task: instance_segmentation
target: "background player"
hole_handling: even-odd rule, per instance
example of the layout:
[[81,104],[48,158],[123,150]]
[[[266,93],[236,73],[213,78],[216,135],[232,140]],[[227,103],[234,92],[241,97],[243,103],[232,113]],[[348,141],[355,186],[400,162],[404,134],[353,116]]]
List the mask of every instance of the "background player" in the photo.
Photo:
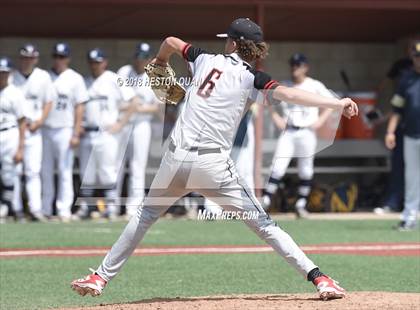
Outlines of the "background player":
[[269,244],[307,279],[317,285],[321,298],[340,298],[344,296],[344,290],[337,285],[335,281],[322,274],[313,262],[309,260],[290,237],[274,223],[261,207],[254,195],[247,190],[237,173],[230,157],[230,153],[236,129],[242,116],[252,90],[266,90],[266,95],[279,100],[287,100],[296,103],[336,108],[344,108],[345,114],[349,117],[357,113],[357,105],[349,99],[338,100],[307,93],[301,90],[280,86],[265,73],[252,69],[248,63],[266,55],[268,47],[263,41],[261,28],[248,19],[241,18],[233,22],[229,28],[225,48],[225,54],[209,54],[202,50],[173,37],[167,38],[162,44],[155,60],[157,64],[166,65],[173,54],[178,54],[188,61],[194,78],[203,83],[189,87],[184,106],[170,137],[171,141],[147,196],[138,210],[137,215],[133,216],[119,239],[114,245],[94,274],[72,282],[72,288],[82,295],[89,293],[93,296],[99,295],[108,281],[115,277],[150,227],[168,207],[180,197],[194,190],[212,199],[227,210],[241,212],[257,212],[258,218],[243,220],[256,234]]
[[130,171],[128,198],[126,205],[127,217],[130,217],[135,214],[138,207],[144,198],[145,190],[145,176],[150,144],[152,133],[151,122],[154,113],[158,112],[157,98],[148,84],[148,77],[143,68],[152,60],[151,48],[149,44],[143,42],[138,44],[135,50],[133,63],[120,68],[117,73],[126,83],[134,82],[132,88],[136,96],[133,103],[135,106],[135,112],[131,119],[130,126],[127,126],[129,138],[129,149],[130,151],[128,155]]
[[[28,128],[25,135],[25,148],[23,160],[23,170],[25,177],[29,208],[32,220],[36,221],[45,219],[41,210],[41,181],[40,176],[42,157],[42,140],[41,129],[51,109],[52,103],[55,100],[56,96],[52,82],[48,72],[37,67],[39,52],[33,44],[26,44],[19,50],[19,66],[18,71],[14,71],[12,76],[13,84],[21,90],[25,96],[27,104],[25,106],[24,111],[28,124]],[[20,187],[18,181],[18,185],[16,190],[20,201]]]
[[119,211],[117,205],[118,201],[116,185],[118,173],[119,145],[118,138],[118,134],[127,122],[130,115],[129,111],[121,113],[120,108],[129,104],[124,104],[134,97],[134,93],[131,88],[121,87],[117,83],[118,77],[114,72],[107,70],[108,61],[104,52],[100,48],[95,48],[88,52],[88,60],[91,76],[87,77],[85,81],[88,92],[89,98],[85,105],[84,122],[84,133],[80,142],[80,167],[83,175],[82,184],[79,195],[82,199],[78,215],[82,217],[88,216],[88,205],[87,198],[92,197],[95,189],[103,189],[105,197],[107,201],[107,216],[111,219],[118,215]]
[[[275,110],[271,109],[273,120],[275,124],[282,132],[279,138],[273,160],[270,177],[267,185],[264,191],[263,202],[266,210],[270,206],[272,196],[276,192],[290,162],[293,157],[297,157],[298,175],[300,179],[298,190],[298,198],[295,205],[296,212],[299,217],[303,217],[307,216],[306,206],[308,197],[311,190],[311,186],[314,170],[314,156],[317,143],[316,130],[322,126],[332,111],[331,109],[325,109],[319,117],[319,107],[304,107],[293,104],[289,102],[282,102],[283,114],[282,118]],[[292,55],[289,61],[291,72],[292,82],[289,86],[321,95],[325,97],[333,98],[333,96],[327,88],[319,81],[307,76],[309,68],[307,59],[303,54],[297,53]]]
[[83,114],[83,103],[88,100],[88,94],[82,76],[69,67],[70,59],[70,48],[68,44],[64,43],[57,43],[53,48],[52,54],[53,60],[52,68],[49,73],[54,85],[55,90],[57,94],[57,100],[54,101],[53,106],[45,122],[42,133],[43,138],[42,183],[43,193],[42,206],[44,215],[48,217],[52,216],[52,205],[54,200],[55,192],[54,177],[56,168],[58,173],[58,179],[56,201],[57,211],[58,215],[62,221],[69,221],[71,217],[71,209],[74,197],[73,182],[73,176],[74,148],[79,145],[79,139],[81,131],[81,125]]
[[[0,203],[0,221],[7,216],[9,211],[13,210],[17,213],[22,212],[22,210],[18,210],[13,206],[14,188],[14,184],[18,173],[16,165],[22,161],[24,149],[24,136],[26,127],[26,123],[23,112],[23,108],[26,103],[23,93],[13,85],[8,82],[10,73],[12,70],[12,65],[10,59],[4,57],[0,57],[0,148]],[[21,214],[16,214],[16,218],[22,218]]]
[[404,138],[403,142],[404,150],[405,178],[405,190],[404,209],[397,229],[404,231],[416,229],[417,217],[420,207],[420,121],[420,40],[414,43],[411,54],[413,61],[413,68],[404,73],[401,77],[396,92],[391,101],[394,108],[394,112],[389,121],[387,132],[385,139],[386,145],[390,150],[396,147],[396,132],[398,124],[402,119],[404,122]]

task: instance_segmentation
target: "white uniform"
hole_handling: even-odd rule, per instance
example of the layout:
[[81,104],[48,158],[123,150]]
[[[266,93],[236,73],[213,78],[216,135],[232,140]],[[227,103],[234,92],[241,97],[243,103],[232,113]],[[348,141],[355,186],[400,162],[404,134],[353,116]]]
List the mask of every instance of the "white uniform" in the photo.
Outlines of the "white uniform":
[[[129,137],[129,147],[130,153],[128,157],[130,161],[130,174],[128,198],[126,205],[128,215],[133,215],[144,198],[145,190],[145,176],[150,144],[152,133],[151,126],[152,114],[145,114],[137,113],[132,118],[126,133]],[[117,74],[124,79],[131,79],[137,82],[138,86],[132,88],[136,96],[138,96],[143,105],[152,105],[157,103],[157,99],[152,90],[148,84],[148,77],[146,73],[138,74],[131,65],[127,65],[120,68]]]
[[[273,160],[271,171],[271,176],[265,191],[270,195],[274,194],[277,189],[278,183],[285,174],[292,158],[297,156],[298,175],[301,181],[298,191],[299,197],[306,197],[309,195],[314,171],[314,155],[316,150],[317,142],[316,133],[309,127],[315,124],[318,119],[319,111],[318,107],[311,107],[303,106],[282,102],[284,118],[287,122],[286,130],[279,137]],[[327,97],[333,97],[330,91],[320,82],[307,76],[301,84],[291,84],[290,86]],[[306,204],[306,200],[302,200],[298,202],[298,208],[304,208]]]
[[[35,67],[33,71],[28,77],[23,76],[19,71],[15,71],[12,76],[12,83],[24,93],[27,103],[24,108],[24,114],[28,122],[39,120],[42,115],[42,110],[45,104],[49,102],[53,102],[56,98],[56,94],[50,77],[47,71]],[[25,146],[23,162],[24,173],[26,178],[26,190],[28,197],[29,208],[32,213],[38,215],[41,213],[41,181],[40,176],[42,157],[42,137],[41,130],[39,129],[33,133],[26,129],[25,138]]]
[[[118,121],[120,112],[120,105],[123,101],[127,101],[135,97],[132,89],[125,87],[119,87],[117,83],[117,74],[107,70],[97,78],[89,77],[85,79],[86,86],[88,91],[89,99],[85,104],[84,123],[85,132],[81,139],[80,150],[80,166],[83,176],[81,190],[85,189],[83,196],[88,198],[92,192],[88,190],[93,188],[102,189],[106,189],[105,195],[109,198],[114,200],[117,198],[115,188],[117,180],[118,170],[121,166],[118,164],[119,156],[119,151],[118,134],[112,134],[106,130],[108,127],[114,124]],[[109,211],[116,212],[116,207],[114,204]]]
[[15,180],[18,175],[17,166],[14,161],[14,156],[18,150],[19,140],[19,134],[18,121],[24,117],[23,108],[26,103],[23,93],[13,85],[9,84],[9,85],[0,90],[0,165],[2,194],[0,198],[0,204],[5,205],[13,205],[15,212],[22,212],[22,210],[17,210],[15,205],[13,203],[13,193]]
[[78,73],[71,69],[67,69],[58,76],[55,72],[51,71],[49,73],[57,93],[57,100],[53,101],[53,106],[45,122],[42,133],[43,135],[42,180],[43,196],[42,202],[44,215],[51,216],[55,192],[54,177],[55,168],[57,169],[58,175],[57,194],[56,203],[58,215],[62,217],[70,217],[74,197],[73,182],[73,172],[74,152],[70,145],[70,141],[73,134],[74,121],[75,117],[75,108],[78,104],[86,102],[88,99],[87,91],[82,76]]
[[96,272],[107,281],[114,277],[142,239],[149,227],[179,198],[190,192],[195,191],[211,199],[225,209],[243,214],[252,211],[259,215],[253,219],[244,219],[245,223],[300,272],[306,277],[309,271],[317,267],[303,253],[286,232],[282,231],[270,218],[236,172],[235,166],[229,155],[234,137],[249,96],[252,90],[268,88],[276,83],[266,74],[253,70],[235,54],[226,55],[216,55],[208,54],[187,44],[183,52],[184,58],[189,62],[193,76],[199,82],[188,89],[183,107],[170,138],[171,143],[163,158],[148,195],[138,210],[136,216],[133,216],[119,239],[114,245]]

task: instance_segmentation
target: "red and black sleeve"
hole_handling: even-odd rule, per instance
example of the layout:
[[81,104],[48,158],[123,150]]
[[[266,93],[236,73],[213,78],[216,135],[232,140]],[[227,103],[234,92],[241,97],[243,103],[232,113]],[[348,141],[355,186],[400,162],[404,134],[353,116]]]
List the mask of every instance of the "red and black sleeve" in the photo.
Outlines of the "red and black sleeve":
[[256,71],[251,71],[254,75],[254,88],[258,90],[268,90],[276,88],[279,84],[277,81],[272,79],[271,76],[264,72],[255,70]]
[[264,72],[256,70],[251,70],[254,76],[254,87],[255,89],[263,91],[264,95],[265,101],[271,104],[274,104],[278,102],[278,101],[273,98],[273,91],[276,87],[280,85],[277,81],[272,79],[270,75]]
[[184,47],[182,51],[183,58],[189,62],[194,62],[197,58],[199,55],[204,54],[209,54],[209,53],[202,49],[197,47],[192,46],[191,44],[187,43]]

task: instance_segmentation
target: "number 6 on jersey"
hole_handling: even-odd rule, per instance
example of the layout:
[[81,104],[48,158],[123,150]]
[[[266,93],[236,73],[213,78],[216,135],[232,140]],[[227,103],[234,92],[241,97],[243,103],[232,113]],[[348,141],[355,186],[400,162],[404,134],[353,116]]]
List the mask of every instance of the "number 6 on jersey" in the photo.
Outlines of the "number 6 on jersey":
[[222,73],[223,72],[219,70],[214,68],[212,70],[207,76],[203,82],[200,86],[198,91],[197,92],[198,95],[204,98],[206,98],[210,97],[210,95],[215,85],[216,80],[219,79]]

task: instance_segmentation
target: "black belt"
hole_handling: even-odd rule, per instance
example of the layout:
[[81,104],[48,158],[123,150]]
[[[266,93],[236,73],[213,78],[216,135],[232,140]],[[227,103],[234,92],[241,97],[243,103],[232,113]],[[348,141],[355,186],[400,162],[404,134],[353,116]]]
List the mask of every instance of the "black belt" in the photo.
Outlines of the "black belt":
[[18,127],[15,125],[12,126],[3,128],[0,129],[0,131],[6,131],[10,129]]
[[[197,147],[192,147],[189,149],[183,149],[183,150],[191,152],[198,152],[198,155],[203,155],[213,153],[221,153],[221,149],[219,148],[210,148],[200,149]],[[174,153],[176,149],[176,146],[172,143],[174,142],[170,142],[168,147],[170,151]]]
[[303,127],[291,125],[292,124],[287,124],[286,127],[286,129],[297,130],[305,129],[308,127]]
[[97,126],[88,126],[84,127],[84,130],[87,132],[95,132],[100,131],[100,128]]

